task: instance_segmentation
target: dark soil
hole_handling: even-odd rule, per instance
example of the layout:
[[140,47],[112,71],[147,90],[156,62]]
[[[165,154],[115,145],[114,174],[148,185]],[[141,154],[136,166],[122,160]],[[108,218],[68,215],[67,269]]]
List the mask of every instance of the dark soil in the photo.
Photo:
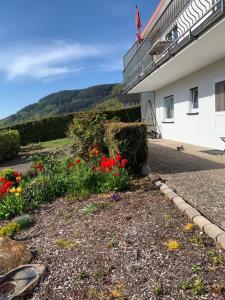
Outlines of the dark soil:
[[[121,200],[112,203],[105,195],[95,196],[87,200],[71,202],[65,199],[60,199],[51,204],[44,205],[35,212],[34,217],[35,222],[34,226],[18,235],[16,239],[26,241],[31,247],[35,256],[33,263],[44,263],[48,268],[48,273],[45,279],[36,289],[30,299],[53,300],[64,299],[89,300],[125,299],[132,300],[167,299],[225,299],[223,287],[225,280],[224,253],[211,239],[207,237],[196,228],[193,232],[184,232],[183,226],[190,221],[179,212],[172,202],[167,199],[146,179],[135,182],[130,192],[121,193]],[[94,213],[85,214],[82,210],[88,203],[102,201],[111,203],[108,205],[103,205],[101,210]],[[171,238],[180,242],[181,248],[176,251],[168,251],[166,244]]]

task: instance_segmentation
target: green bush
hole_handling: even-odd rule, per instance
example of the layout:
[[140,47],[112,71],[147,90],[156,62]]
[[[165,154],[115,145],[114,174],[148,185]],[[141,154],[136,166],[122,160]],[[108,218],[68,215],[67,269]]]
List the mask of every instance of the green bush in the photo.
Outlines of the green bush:
[[20,148],[20,137],[18,131],[14,130],[2,130],[4,131],[0,131],[0,161],[11,159],[17,156],[19,152]]
[[[24,145],[58,139],[66,137],[69,128],[75,116],[85,115],[90,116],[99,112],[82,112],[80,113],[67,114],[53,117],[45,118],[40,120],[23,123],[19,124],[6,128],[0,129],[2,130],[7,129],[18,130],[21,140],[21,144]],[[107,120],[111,120],[116,117],[119,120],[123,122],[133,122],[141,120],[141,110],[139,106],[129,108],[116,110],[111,110],[100,112],[100,114],[104,114]]]
[[141,166],[146,162],[147,156],[147,129],[145,124],[141,123],[125,123],[117,122],[113,123],[106,124],[105,138],[108,149],[111,156],[115,157],[116,154],[119,153],[124,157],[128,159],[128,167],[131,171],[136,173],[140,172]]
[[106,116],[102,114],[78,114],[74,119],[70,129],[70,135],[73,142],[73,146],[74,154],[80,156],[84,158],[88,158],[90,152],[94,145],[103,145],[104,134],[105,132],[104,125],[106,118]]

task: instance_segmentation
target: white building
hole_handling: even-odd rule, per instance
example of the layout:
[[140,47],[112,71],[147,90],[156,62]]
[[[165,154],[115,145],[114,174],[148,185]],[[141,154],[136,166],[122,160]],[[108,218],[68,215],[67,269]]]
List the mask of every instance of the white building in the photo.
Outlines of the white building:
[[161,0],[159,4],[142,34],[143,42],[132,47],[124,57],[124,80],[127,93],[141,93],[143,121],[147,123],[149,130],[153,129],[159,133],[163,138],[218,149],[225,149],[225,129],[225,0]]

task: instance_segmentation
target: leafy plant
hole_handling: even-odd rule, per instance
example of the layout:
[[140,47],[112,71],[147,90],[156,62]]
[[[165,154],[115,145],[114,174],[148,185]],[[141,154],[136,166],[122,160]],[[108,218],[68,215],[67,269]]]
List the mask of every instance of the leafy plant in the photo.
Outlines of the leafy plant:
[[224,263],[224,257],[221,255],[217,253],[215,253],[217,252],[213,250],[209,250],[208,253],[208,255],[211,261],[212,265],[216,266],[223,265]]
[[204,247],[204,241],[202,235],[198,234],[195,235],[194,235],[190,238],[190,242],[195,245],[202,247]]
[[65,239],[59,239],[55,241],[55,244],[61,248],[68,250],[71,250],[77,247],[78,247],[79,244],[71,240]]
[[17,222],[11,222],[6,225],[2,227],[0,227],[0,237],[14,237],[14,235],[15,235],[20,231],[21,227]]
[[200,277],[195,277],[197,278],[194,278],[192,285],[192,292],[196,295],[202,295],[205,291],[206,288],[203,281]]
[[194,273],[198,273],[202,271],[202,269],[201,265],[196,264],[192,266],[192,270]]
[[0,201],[0,219],[6,219],[11,218],[18,215],[22,215],[25,212],[27,204],[26,199],[22,196],[17,196],[14,194],[10,193],[5,196],[3,200]]
[[90,203],[86,205],[83,209],[83,213],[86,214],[91,214],[99,212],[103,209],[109,205],[109,203],[103,202],[93,202],[95,203]]
[[187,290],[191,289],[192,285],[190,280],[184,280],[181,285],[182,290]]
[[161,282],[159,282],[154,286],[153,291],[153,293],[157,296],[159,296],[163,294],[163,287]]

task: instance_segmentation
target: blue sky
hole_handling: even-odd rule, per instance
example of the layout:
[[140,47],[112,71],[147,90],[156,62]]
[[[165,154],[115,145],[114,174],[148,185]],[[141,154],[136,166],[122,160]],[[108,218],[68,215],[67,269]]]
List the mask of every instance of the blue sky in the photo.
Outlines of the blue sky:
[[42,97],[59,90],[83,88],[96,84],[118,82],[122,82],[122,57],[135,40],[135,5],[139,4],[143,25],[145,25],[157,4],[159,0],[140,1],[126,0],[44,0],[9,0],[0,2],[0,119],[17,111],[27,105],[36,102]]

